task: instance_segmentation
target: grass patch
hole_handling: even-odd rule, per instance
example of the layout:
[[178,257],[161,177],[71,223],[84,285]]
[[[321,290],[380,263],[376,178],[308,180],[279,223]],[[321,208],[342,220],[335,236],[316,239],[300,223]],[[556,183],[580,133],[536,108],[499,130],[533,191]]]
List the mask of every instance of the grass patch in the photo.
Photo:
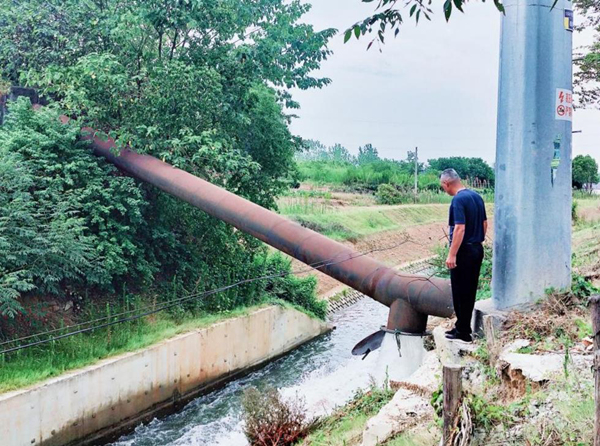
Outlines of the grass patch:
[[57,376],[67,371],[91,365],[103,359],[124,353],[138,350],[182,333],[209,326],[225,319],[244,316],[257,309],[267,306],[266,304],[237,309],[230,311],[196,317],[188,317],[181,321],[166,313],[158,313],[152,317],[118,325],[86,334],[78,335],[35,347],[0,356],[0,393],[28,386],[49,378]]
[[600,221],[593,223],[583,223],[576,226],[573,236],[573,266],[582,276],[591,281],[597,286],[600,286]]
[[22,388],[62,374],[68,371],[91,365],[97,362],[117,355],[142,349],[174,336],[194,330],[207,327],[224,320],[244,316],[273,304],[303,312],[311,317],[318,318],[312,312],[298,305],[278,299],[269,299],[260,304],[217,313],[195,316],[189,313],[183,316],[162,312],[149,317],[84,334],[77,335],[39,346],[18,351],[10,354],[0,355],[0,393]]
[[564,378],[554,383],[547,389],[534,395],[533,400],[535,405],[543,415],[536,416],[533,420],[524,420],[523,440],[529,445],[534,446],[556,445],[575,446],[593,444],[593,427],[595,410],[593,383],[591,379],[584,382],[579,381],[575,374],[571,374],[568,378]]
[[346,405],[338,409],[335,413],[321,421],[318,426],[303,442],[299,443],[303,446],[324,446],[357,445],[361,442],[363,430],[369,418],[377,414],[382,407],[390,401],[395,392],[386,384],[382,387],[378,387],[374,385],[367,391],[358,391],[353,399]]
[[334,212],[329,212],[318,214],[295,214],[290,217],[303,225],[332,238],[339,240],[348,240],[355,239],[384,231],[405,229],[414,226],[445,222],[447,218],[448,206],[444,205],[433,204],[431,205],[409,205],[387,206],[377,206],[361,208],[344,209]]
[[438,444],[441,435],[435,427],[430,427],[427,429],[422,428],[404,432],[385,443],[385,446],[429,446]]
[[323,214],[334,210],[330,202],[332,197],[330,192],[314,191],[296,191],[293,193],[290,192],[278,200],[278,211],[283,215],[306,215]]

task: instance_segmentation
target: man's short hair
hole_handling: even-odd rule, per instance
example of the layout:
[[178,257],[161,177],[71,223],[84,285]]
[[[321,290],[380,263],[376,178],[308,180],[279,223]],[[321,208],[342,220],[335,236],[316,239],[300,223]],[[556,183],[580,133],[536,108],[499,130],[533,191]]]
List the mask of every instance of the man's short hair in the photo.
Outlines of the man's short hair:
[[448,168],[443,171],[440,177],[440,180],[449,182],[453,182],[461,179],[460,178],[460,177],[456,171],[452,168]]

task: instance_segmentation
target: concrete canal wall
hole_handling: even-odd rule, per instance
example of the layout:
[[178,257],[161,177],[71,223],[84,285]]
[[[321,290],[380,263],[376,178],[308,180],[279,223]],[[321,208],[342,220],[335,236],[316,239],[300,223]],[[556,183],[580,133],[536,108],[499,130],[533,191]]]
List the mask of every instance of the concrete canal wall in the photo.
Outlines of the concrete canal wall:
[[328,330],[328,325],[295,310],[274,306],[257,310],[249,315],[220,322],[207,328],[195,330],[164,341],[141,351],[125,354],[61,376],[32,387],[0,395],[0,445],[5,446],[26,446],[30,445],[59,446],[70,444],[90,445],[130,428],[163,412],[173,410],[209,388],[285,353]]

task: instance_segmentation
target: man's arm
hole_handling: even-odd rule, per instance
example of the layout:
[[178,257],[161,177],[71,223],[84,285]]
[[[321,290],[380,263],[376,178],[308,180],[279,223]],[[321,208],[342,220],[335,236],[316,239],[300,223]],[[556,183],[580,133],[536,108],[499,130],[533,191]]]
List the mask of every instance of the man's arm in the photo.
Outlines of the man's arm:
[[483,230],[484,240],[486,236],[487,235],[488,225],[488,221],[486,220],[484,220],[483,225]]
[[456,257],[459,249],[463,241],[465,232],[465,224],[456,224],[453,231],[452,242],[446,262],[447,268],[452,269],[456,267]]

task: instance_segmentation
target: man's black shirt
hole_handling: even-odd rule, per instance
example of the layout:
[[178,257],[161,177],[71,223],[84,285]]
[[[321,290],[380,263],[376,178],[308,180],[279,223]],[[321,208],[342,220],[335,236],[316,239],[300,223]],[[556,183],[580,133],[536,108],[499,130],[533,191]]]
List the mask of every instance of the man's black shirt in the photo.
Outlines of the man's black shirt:
[[455,225],[458,224],[465,224],[465,233],[463,243],[480,243],[484,241],[483,222],[487,220],[485,205],[481,196],[475,192],[469,189],[462,189],[453,197],[450,208],[449,216],[450,238],[451,243]]

